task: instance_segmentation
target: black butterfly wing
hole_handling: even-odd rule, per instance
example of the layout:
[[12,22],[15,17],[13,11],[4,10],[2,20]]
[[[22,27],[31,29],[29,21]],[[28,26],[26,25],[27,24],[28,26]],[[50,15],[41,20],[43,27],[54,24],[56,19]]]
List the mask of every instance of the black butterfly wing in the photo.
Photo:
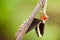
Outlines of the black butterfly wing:
[[38,37],[39,37],[38,30],[38,26],[36,26],[35,29],[35,31]]
[[43,37],[44,31],[44,23],[40,23],[39,26],[40,33]]
[[41,20],[34,18],[34,19],[29,28],[26,33],[28,33],[30,31],[35,27],[41,22]]
[[44,33],[44,23],[41,22],[38,26],[35,27],[35,31],[38,37],[42,37]]

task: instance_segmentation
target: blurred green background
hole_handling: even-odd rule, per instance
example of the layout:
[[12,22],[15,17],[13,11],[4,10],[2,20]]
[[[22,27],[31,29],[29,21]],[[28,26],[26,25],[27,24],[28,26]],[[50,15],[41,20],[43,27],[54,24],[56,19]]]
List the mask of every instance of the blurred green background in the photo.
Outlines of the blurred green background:
[[[38,1],[39,0],[0,0],[0,40],[16,40],[15,34],[20,25],[31,15],[31,13],[35,6]],[[44,35],[42,38],[38,38],[34,30],[34,29],[31,31],[26,35],[25,36],[23,39],[24,40],[60,40],[60,0],[48,0],[47,11],[48,17],[49,15],[49,20],[47,22],[45,26]],[[40,14],[39,12],[36,17],[39,17],[39,13]]]

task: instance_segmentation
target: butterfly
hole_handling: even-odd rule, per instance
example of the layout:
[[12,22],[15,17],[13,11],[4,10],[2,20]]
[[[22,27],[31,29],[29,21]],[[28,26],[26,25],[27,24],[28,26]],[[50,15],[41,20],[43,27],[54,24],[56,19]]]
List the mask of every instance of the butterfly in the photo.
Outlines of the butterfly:
[[33,22],[31,24],[28,29],[26,33],[27,33],[33,29],[34,27],[35,29],[35,31],[38,37],[42,37],[44,33],[44,28],[45,24],[44,20],[45,21],[48,19],[44,16],[41,16],[41,20],[36,18],[34,18]]

